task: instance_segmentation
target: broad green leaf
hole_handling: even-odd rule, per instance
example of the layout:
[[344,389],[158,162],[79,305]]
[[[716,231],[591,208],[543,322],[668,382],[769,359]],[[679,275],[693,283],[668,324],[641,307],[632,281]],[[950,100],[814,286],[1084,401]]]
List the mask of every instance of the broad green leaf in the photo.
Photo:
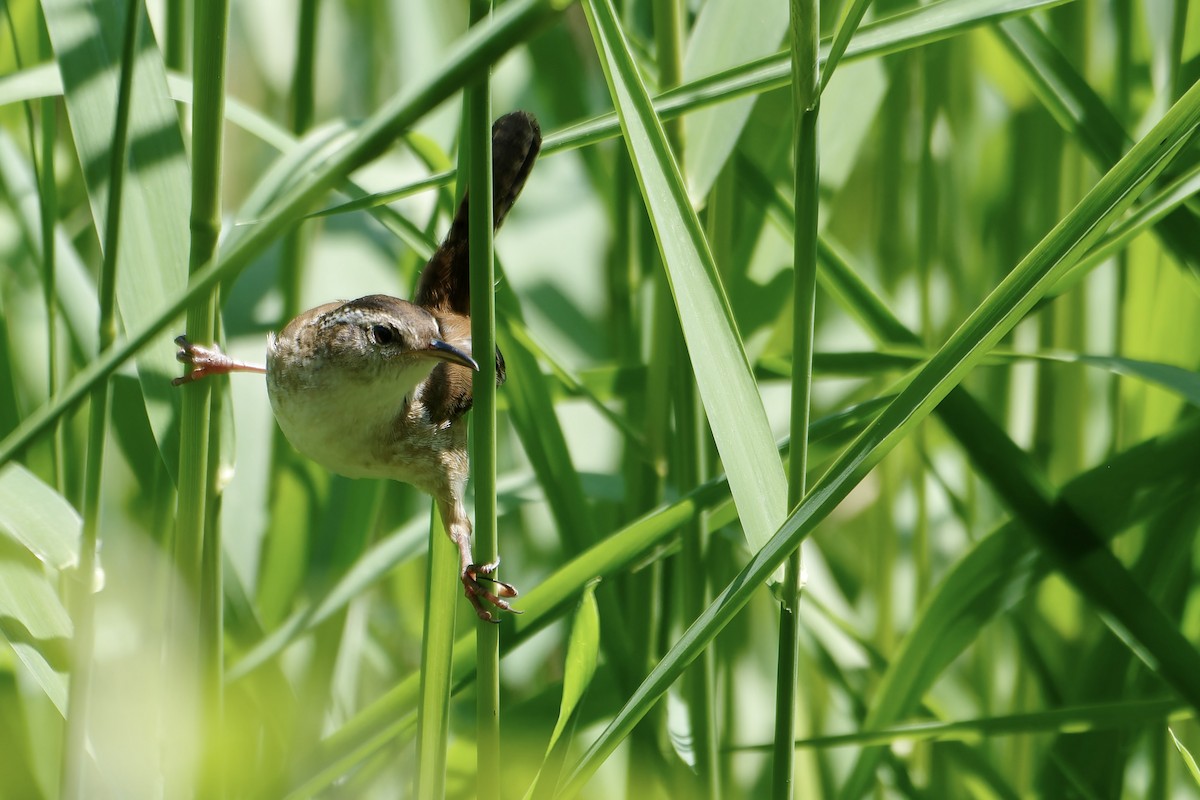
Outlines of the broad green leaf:
[[[688,40],[683,65],[683,78],[686,83],[777,52],[787,28],[788,8],[786,0],[761,0],[749,9],[742,0],[711,0],[701,7]],[[686,117],[684,125],[683,161],[688,192],[695,206],[702,205],[720,171],[732,153],[753,108],[755,97],[748,96],[729,102],[719,109],[704,109]]]
[[61,714],[65,715],[67,703],[67,681],[69,644],[72,634],[71,621],[44,566],[16,542],[6,537],[0,537],[0,634],[9,644],[35,680]]
[[609,3],[584,3],[591,29],[621,122],[624,137],[656,235],[678,311],[699,391],[751,549],[759,549],[782,519],[786,502],[786,482],[759,394],[707,242],[684,187],[683,179]]
[[73,507],[60,495],[19,464],[10,464],[0,469],[0,530],[19,543],[46,566],[61,571],[72,567],[77,563],[81,520]]
[[[61,225],[56,228],[55,239],[56,268],[59,277],[56,283],[60,304],[63,310],[61,316],[78,350],[90,356],[98,350],[97,337],[99,315],[94,281]],[[5,131],[0,131],[0,184],[15,203],[26,241],[38,243],[41,221],[40,210],[36,195],[36,180],[26,156],[18,150],[15,144]]]
[[[139,328],[155,319],[165,305],[183,290],[189,238],[188,215],[190,175],[177,113],[167,91],[165,69],[148,23],[142,26],[130,106],[129,141],[117,269],[117,297],[121,316],[127,328]],[[108,197],[107,174],[115,118],[125,7],[95,1],[45,0],[42,5],[52,43],[58,53],[68,119],[83,171],[95,229],[102,239]],[[136,358],[148,415],[163,459],[173,476],[178,468],[177,439],[171,430],[179,409],[179,397],[168,380],[177,370],[171,347],[143,349]]]

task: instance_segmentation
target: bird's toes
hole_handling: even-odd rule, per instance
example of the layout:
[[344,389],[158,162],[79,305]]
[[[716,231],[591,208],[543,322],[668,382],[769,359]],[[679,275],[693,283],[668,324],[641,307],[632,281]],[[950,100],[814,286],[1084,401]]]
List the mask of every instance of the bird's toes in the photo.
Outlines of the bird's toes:
[[[486,576],[483,570],[470,564],[462,573],[462,582],[464,586],[464,593],[475,609],[480,619],[490,622],[499,622],[499,620],[484,603],[489,604],[496,609],[516,614],[522,613],[504,599],[518,596],[518,591],[511,585]],[[480,581],[485,581],[495,587],[495,591],[485,587]]]
[[178,386],[203,379],[214,372],[213,367],[222,360],[223,356],[219,351],[199,346],[191,343],[186,336],[180,335],[174,341],[179,347],[176,356],[176,360],[193,368],[185,375],[174,378],[171,384]]

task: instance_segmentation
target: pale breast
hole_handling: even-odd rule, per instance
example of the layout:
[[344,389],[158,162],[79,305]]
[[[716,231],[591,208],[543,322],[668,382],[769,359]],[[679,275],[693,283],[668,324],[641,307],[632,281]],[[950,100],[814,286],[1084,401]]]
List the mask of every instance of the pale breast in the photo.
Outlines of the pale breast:
[[409,369],[396,369],[366,382],[344,374],[337,368],[306,361],[302,365],[282,351],[287,342],[272,340],[268,354],[267,387],[273,411],[282,432],[297,451],[334,472],[353,478],[386,478],[411,483],[429,492],[444,482],[429,473],[443,471],[436,449],[448,443],[436,430],[423,431],[413,418],[411,404],[405,400],[414,395],[417,384],[427,377],[431,364],[423,361]]

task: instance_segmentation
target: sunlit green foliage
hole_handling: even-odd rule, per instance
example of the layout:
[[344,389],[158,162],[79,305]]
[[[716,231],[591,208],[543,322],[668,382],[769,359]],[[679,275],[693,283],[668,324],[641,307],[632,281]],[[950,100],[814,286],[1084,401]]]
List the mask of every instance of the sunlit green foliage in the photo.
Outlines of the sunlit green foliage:
[[[507,1],[473,27],[466,3],[231,0],[227,21],[208,0],[6,0],[0,55],[0,798],[409,796],[764,797],[774,791],[776,697],[795,696],[795,797],[1200,797],[1192,755],[1200,746],[1200,586],[1195,579],[1200,512],[1200,127],[1200,23],[1185,0],[977,0],[820,4],[818,241],[796,214],[796,166],[789,14],[806,0]],[[492,116],[520,107],[538,115],[547,141],[526,190],[497,238],[496,333],[509,373],[498,394],[496,509],[504,578],[522,589],[518,615],[500,625],[500,772],[477,775],[476,619],[459,596],[456,617],[426,600],[457,585],[452,569],[427,574],[430,501],[409,486],[342,479],[296,455],[276,431],[261,377],[241,374],[212,384],[213,405],[172,386],[174,337],[212,313],[226,351],[262,362],[267,334],[313,304],[379,292],[406,297],[453,211],[462,135],[463,88],[489,70]],[[819,259],[806,498],[786,510],[792,412],[795,237]],[[798,678],[790,694],[777,685],[781,566],[802,542]],[[144,14],[134,46],[126,154],[113,151],[128,6]],[[99,570],[79,572],[88,493],[98,493]],[[104,253],[115,266],[116,343],[101,353]],[[426,618],[451,654],[420,675]],[[203,223],[219,191],[221,240],[210,258]],[[111,175],[121,177],[120,218],[110,218]]]

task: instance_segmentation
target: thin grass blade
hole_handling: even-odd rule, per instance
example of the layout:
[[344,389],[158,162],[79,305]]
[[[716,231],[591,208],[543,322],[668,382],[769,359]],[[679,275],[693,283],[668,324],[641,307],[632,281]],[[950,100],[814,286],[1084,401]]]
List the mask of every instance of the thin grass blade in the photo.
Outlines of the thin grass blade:
[[[900,440],[904,438],[1035,304],[1042,294],[1088,249],[1169,164],[1200,126],[1200,87],[1197,83],[1169,112],[1093,189],[1075,209],[1055,227],[972,314],[904,390],[813,487],[805,501],[669,651],[579,762],[563,793],[570,795],[579,791],[590,776],[689,664],[749,600],[756,585],[766,578]],[[1120,621],[1127,627],[1147,623],[1139,632],[1155,640],[1152,666],[1164,670],[1163,677],[1200,708],[1200,658],[1174,627],[1157,617],[1140,620],[1126,617]],[[1097,568],[1090,578],[1099,578],[1101,567],[1091,562],[1084,569]],[[1105,565],[1104,578],[1112,578],[1116,573]]]
[[786,482],[759,394],[706,239],[686,193],[681,175],[610,4],[604,0],[584,5],[621,122],[627,144],[659,244],[678,311],[700,395],[739,510],[745,534],[753,549],[759,548],[782,519],[786,501]]

